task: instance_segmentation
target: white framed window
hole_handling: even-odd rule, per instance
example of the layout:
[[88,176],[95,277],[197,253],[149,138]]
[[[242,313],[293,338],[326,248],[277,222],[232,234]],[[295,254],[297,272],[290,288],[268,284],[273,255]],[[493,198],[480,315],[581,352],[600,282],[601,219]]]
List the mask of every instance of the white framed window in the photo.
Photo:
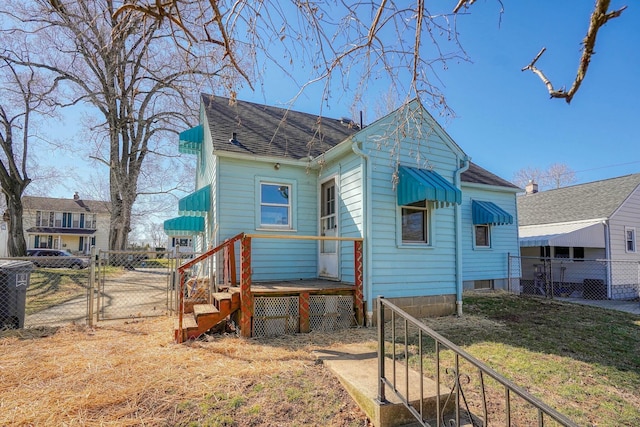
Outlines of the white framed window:
[[636,251],[636,231],[635,227],[625,227],[625,249],[627,253],[635,253]]
[[42,211],[37,211],[36,214],[36,226],[44,227],[48,227],[53,226],[54,220],[54,212]]
[[95,229],[96,227],[96,214],[87,214],[85,215],[85,219],[84,228],[87,229]]
[[474,226],[474,244],[476,248],[487,248],[491,247],[490,228],[489,224],[479,224]]
[[402,243],[404,244],[408,243],[411,244],[415,243],[426,244],[430,244],[430,230],[429,223],[430,211],[425,200],[405,206],[401,206],[401,229]]
[[80,226],[80,214],[78,213],[73,213],[72,216],[72,228],[79,228]]
[[61,212],[55,212],[54,217],[54,227],[60,228],[61,226],[62,228],[63,217],[63,213]]
[[51,247],[49,243],[49,241],[51,236],[45,235],[40,235],[36,236],[36,241],[39,243],[35,246],[38,248],[49,248]]
[[259,221],[260,228],[284,228],[288,229],[292,228],[292,197],[293,193],[291,184],[268,182],[260,182],[259,191],[260,198]]

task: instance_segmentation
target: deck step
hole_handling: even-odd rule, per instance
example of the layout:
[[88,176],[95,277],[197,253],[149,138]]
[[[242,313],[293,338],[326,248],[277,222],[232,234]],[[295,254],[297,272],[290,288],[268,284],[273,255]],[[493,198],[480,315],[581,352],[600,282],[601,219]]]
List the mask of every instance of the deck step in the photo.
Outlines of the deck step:
[[[193,302],[191,308],[193,314],[184,316],[183,321],[182,335],[183,339],[188,339],[195,338],[213,328],[226,320],[228,316],[240,308],[240,290],[231,288],[228,292],[218,292],[210,294],[213,304]],[[175,332],[176,337],[180,336],[180,331],[178,331],[178,326],[176,321]]]
[[232,294],[229,292],[216,292],[211,294],[212,298],[213,298],[220,301],[223,300],[229,299],[230,301],[232,298]]
[[196,319],[200,316],[203,316],[217,314],[221,311],[212,304],[197,304],[193,306],[193,312]]
[[[198,325],[195,319],[192,315],[187,315],[183,317],[183,328],[184,330],[193,329],[197,329]],[[174,323],[174,329],[178,329],[179,323],[178,319],[176,319]]]
[[240,307],[240,293],[235,291],[229,292],[219,292],[211,294],[214,304],[217,307],[222,311],[227,311],[232,312]]

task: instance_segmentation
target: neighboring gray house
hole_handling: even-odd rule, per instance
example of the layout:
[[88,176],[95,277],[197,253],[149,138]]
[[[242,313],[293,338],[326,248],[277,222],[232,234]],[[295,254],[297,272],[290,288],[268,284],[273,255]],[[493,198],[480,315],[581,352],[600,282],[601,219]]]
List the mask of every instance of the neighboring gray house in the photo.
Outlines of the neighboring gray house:
[[[638,268],[640,261],[640,252],[637,247],[637,233],[640,229],[640,173],[537,193],[537,186],[529,184],[527,194],[518,197],[519,235],[522,260],[522,283],[525,288],[535,279],[544,260],[555,266],[551,273],[555,282],[567,283],[566,293],[581,296],[575,290],[592,292],[587,297],[621,299],[638,297]],[[588,283],[602,289],[581,289],[570,284]]]

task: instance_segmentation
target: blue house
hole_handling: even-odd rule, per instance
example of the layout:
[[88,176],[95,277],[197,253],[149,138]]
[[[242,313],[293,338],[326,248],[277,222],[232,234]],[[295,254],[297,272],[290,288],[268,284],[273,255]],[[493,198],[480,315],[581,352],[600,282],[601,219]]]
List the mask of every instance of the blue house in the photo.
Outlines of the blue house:
[[[367,321],[372,322],[375,298],[381,295],[419,317],[462,313],[462,289],[507,287],[508,254],[519,252],[515,195],[519,188],[471,162],[469,157],[415,100],[366,127],[347,119],[335,119],[215,96],[202,95],[199,125],[180,134],[180,152],[197,156],[196,191],[179,202],[179,217],[164,222],[167,235],[193,235],[197,252],[213,248],[242,233],[252,234],[250,279],[253,284],[319,280],[350,286],[361,281],[363,306]],[[217,283],[229,282],[229,269],[218,252],[211,275]],[[239,266],[230,268],[241,275]]]

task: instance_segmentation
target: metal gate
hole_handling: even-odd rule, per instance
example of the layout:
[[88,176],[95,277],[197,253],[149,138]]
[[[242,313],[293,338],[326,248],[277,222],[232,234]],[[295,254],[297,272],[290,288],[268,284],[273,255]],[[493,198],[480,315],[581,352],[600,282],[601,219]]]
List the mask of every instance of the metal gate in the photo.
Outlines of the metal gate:
[[169,258],[168,252],[146,252],[104,251],[100,250],[97,255],[96,284],[96,317],[98,321],[128,318],[150,317],[164,315],[173,311],[175,298],[172,279],[177,259]]

